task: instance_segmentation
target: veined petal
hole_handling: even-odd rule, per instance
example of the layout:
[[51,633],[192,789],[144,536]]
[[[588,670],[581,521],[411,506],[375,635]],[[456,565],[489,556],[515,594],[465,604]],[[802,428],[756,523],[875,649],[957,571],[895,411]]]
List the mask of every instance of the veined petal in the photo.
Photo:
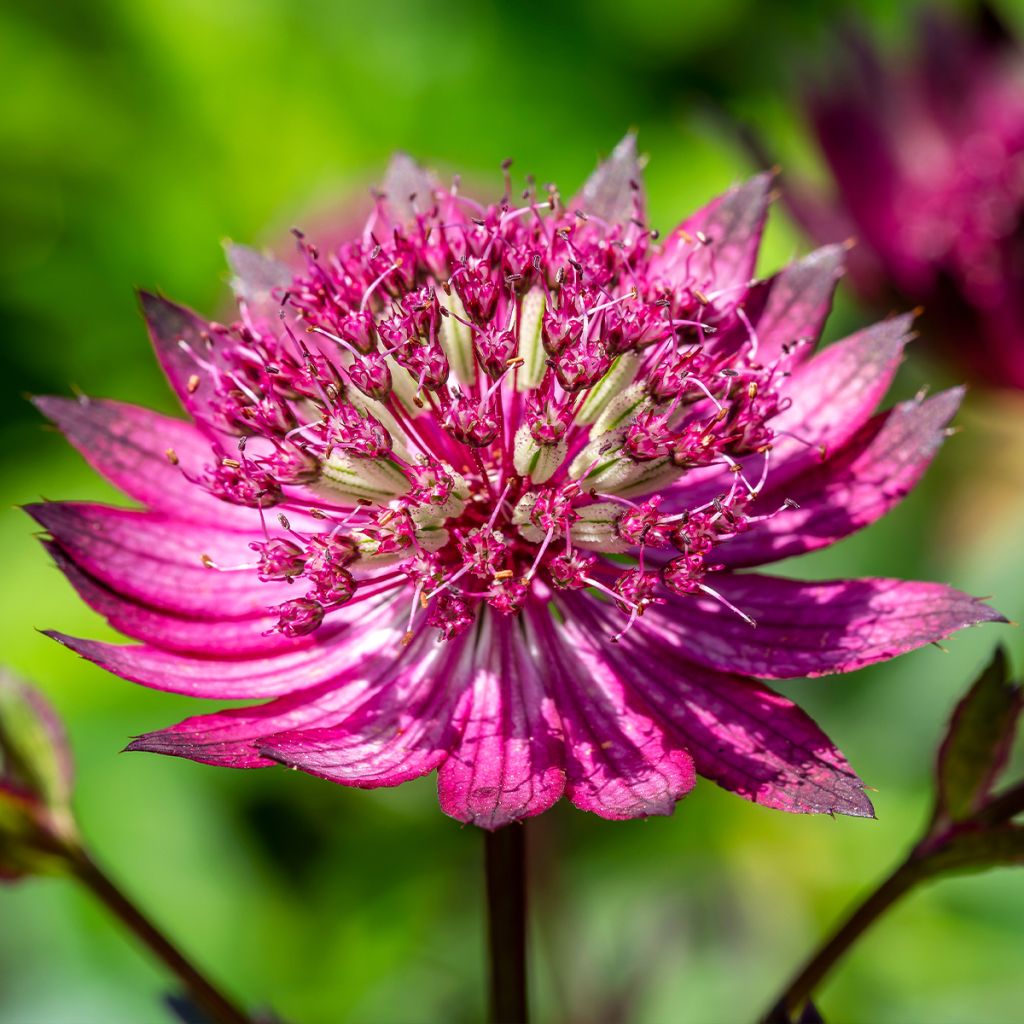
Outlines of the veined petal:
[[53,502],[26,506],[26,511],[47,530],[70,560],[107,586],[131,598],[176,614],[237,618],[264,614],[268,606],[304,595],[305,583],[260,582],[255,570],[221,571],[206,567],[201,560],[204,553],[223,567],[254,563],[255,557],[245,534],[218,530],[149,513],[90,504]]
[[210,323],[185,307],[143,290],[139,298],[152,342],[162,368],[185,409],[201,427],[215,431],[229,429],[221,411],[217,387],[219,377],[232,371],[225,347],[210,330]]
[[272,613],[245,619],[190,618],[159,611],[120,595],[75,565],[56,544],[46,543],[56,564],[86,603],[106,619],[114,629],[142,643],[172,651],[217,657],[246,656],[310,647],[322,639],[314,636],[289,637],[275,628],[279,615]]
[[947,426],[961,402],[963,389],[953,389],[923,401],[917,400],[898,404],[891,412],[875,417],[848,446],[821,465],[779,487],[770,486],[761,494],[757,508],[766,512],[779,507],[788,498],[799,505],[760,522],[723,545],[717,560],[731,568],[757,565],[804,553],[833,543],[879,519],[903,499],[917,483],[945,440]]
[[779,356],[785,346],[804,340],[817,343],[831,308],[834,291],[843,272],[845,248],[841,245],[830,245],[819,249],[802,259],[789,265],[765,283],[766,293],[763,308],[755,323],[758,342],[757,357],[760,362],[769,363]]
[[563,636],[545,607],[532,612],[530,621],[537,637],[548,693],[554,698],[562,721],[566,745],[567,794],[574,805],[612,820],[671,814],[677,801],[692,789],[696,779],[692,759],[677,738],[665,733],[639,693],[630,689],[605,655],[604,644],[591,643],[581,632]]
[[330,680],[317,686],[289,693],[263,705],[232,709],[187,719],[171,727],[135,738],[127,749],[161,753],[225,767],[265,767],[279,762],[259,753],[276,738],[303,730],[339,726],[376,695],[423,658],[432,659],[438,647],[422,632],[417,639],[380,666],[380,675],[356,674],[342,680]]
[[443,646],[432,644],[416,659],[409,662],[339,726],[290,731],[271,738],[261,753],[283,764],[332,781],[363,788],[392,786],[426,774],[439,766],[457,742],[461,724],[456,709],[473,673],[473,657],[470,643],[465,635]]
[[492,829],[545,811],[560,798],[565,788],[564,746],[558,714],[538,672],[539,653],[534,639],[492,613],[488,615],[480,638],[478,660],[471,688],[466,693],[468,704],[461,740],[438,771],[438,791],[442,810],[461,821]]
[[735,305],[742,297],[742,289],[752,278],[767,213],[772,176],[762,173],[716,199],[681,224],[666,240],[663,252],[652,260],[652,270],[674,285],[681,287],[691,284],[707,286],[710,281],[715,294],[708,294],[712,300],[723,299],[725,307]]
[[433,201],[433,194],[436,184],[432,176],[407,153],[399,151],[392,156],[381,187],[386,198],[387,208],[395,223],[401,226],[414,222],[417,214],[430,208]]
[[709,583],[720,595],[758,623],[753,627],[710,596],[672,597],[663,605],[650,608],[633,630],[660,650],[694,660],[711,668],[767,678],[791,678],[851,671],[942,639],[967,626],[1006,620],[996,611],[978,599],[942,584],[877,578],[815,582],[749,574],[720,573],[708,577]]
[[366,604],[363,617],[337,624],[333,635],[314,646],[263,657],[196,658],[146,645],[127,646],[76,638],[52,630],[45,634],[116,675],[158,690],[195,696],[228,699],[261,699],[304,690],[329,681],[336,685],[360,678],[371,680],[379,675],[385,666],[393,662],[400,648],[402,633],[388,602]]
[[617,145],[608,159],[602,162],[587,181],[571,205],[612,225],[625,223],[643,210],[643,196],[641,184],[641,169],[638,157],[635,133],[629,132]]
[[832,451],[844,445],[868,419],[890,386],[902,358],[903,350],[909,338],[913,316],[908,314],[878,323],[828,347],[794,371],[784,392],[793,401],[788,409],[777,416],[771,424],[777,435],[772,454],[772,480],[773,486],[822,461]]
[[210,442],[193,424],[131,405],[107,400],[48,397],[35,398],[34,403],[46,417],[52,420],[93,467],[122,491],[151,508],[185,520],[226,528],[258,529],[259,519],[256,510],[232,505],[218,499],[190,481],[186,475],[195,478],[212,458]]
[[[699,773],[740,796],[769,807],[797,813],[841,813],[856,816],[874,815],[862,783],[840,753],[809,716],[788,700],[755,681],[703,669],[668,649],[655,649],[631,632],[606,652],[623,678],[649,702],[663,726],[685,744]],[[586,602],[573,601],[573,615],[599,639],[603,625]]]

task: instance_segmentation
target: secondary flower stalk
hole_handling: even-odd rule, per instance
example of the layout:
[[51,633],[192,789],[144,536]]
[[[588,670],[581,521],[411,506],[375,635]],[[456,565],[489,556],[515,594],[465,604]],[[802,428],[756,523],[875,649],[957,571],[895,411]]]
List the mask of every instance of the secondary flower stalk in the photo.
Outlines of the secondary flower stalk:
[[942,442],[961,392],[918,398],[875,416],[910,336],[910,317],[893,317],[813,355],[841,269],[842,247],[828,247],[760,282],[752,278],[772,184],[762,175],[718,198],[662,239],[647,223],[635,139],[628,136],[572,200],[534,184],[484,205],[397,156],[361,235],[328,253],[298,234],[300,272],[241,247],[230,247],[239,319],[219,325],[154,294],[141,297],[160,362],[190,415],[189,423],[112,401],[38,401],[94,466],[145,507],[139,511],[68,502],[32,506],[53,556],[88,603],[139,644],[123,646],[53,634],[64,644],[123,677],[169,692],[264,702],[197,718],[136,739],[130,747],[243,769],[282,764],[353,787],[391,786],[436,770],[443,811],[489,830],[542,812],[565,794],[577,807],[614,819],[669,813],[701,773],[746,798],[791,812],[871,815],[862,784],[834,745],[798,707],[756,680],[848,672],[1000,616],[981,602],[943,585],[874,579],[810,582],[740,571],[828,545],[882,516],[915,484]]

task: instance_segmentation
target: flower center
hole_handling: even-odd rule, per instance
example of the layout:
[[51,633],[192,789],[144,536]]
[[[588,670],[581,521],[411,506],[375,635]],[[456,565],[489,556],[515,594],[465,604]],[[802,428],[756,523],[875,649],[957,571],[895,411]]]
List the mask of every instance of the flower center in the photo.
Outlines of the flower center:
[[[710,239],[680,236],[670,269],[639,209],[625,223],[609,224],[562,206],[556,192],[480,208],[453,191],[435,190],[398,222],[382,197],[361,238],[325,257],[298,235],[304,270],[264,308],[242,302],[240,322],[229,328],[211,327],[211,356],[193,352],[199,370],[213,378],[218,396],[215,429],[239,436],[238,454],[220,452],[201,483],[222,498],[258,509],[266,539],[253,545],[260,579],[295,583],[302,591],[278,609],[280,631],[299,636],[317,629],[338,608],[403,589],[411,592],[410,631],[421,614],[447,638],[469,627],[482,605],[513,615],[532,597],[545,602],[570,589],[615,602],[629,626],[660,593],[715,593],[706,583],[713,548],[751,522],[749,506],[764,484],[773,434],[767,422],[783,408],[776,388],[786,356],[766,366],[757,362],[757,338],[741,308],[714,290],[713,261],[698,259]],[[694,270],[679,269],[679,248],[690,252]]]

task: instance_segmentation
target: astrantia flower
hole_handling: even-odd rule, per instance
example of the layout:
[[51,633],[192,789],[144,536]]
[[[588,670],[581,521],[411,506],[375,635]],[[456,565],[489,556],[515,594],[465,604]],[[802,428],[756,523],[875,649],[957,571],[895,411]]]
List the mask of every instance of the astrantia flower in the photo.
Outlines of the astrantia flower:
[[836,203],[809,203],[807,189],[795,189],[790,199],[798,216],[820,242],[840,241],[853,234],[859,242],[851,258],[854,283],[869,297],[888,305],[894,290],[900,302],[924,305],[928,338],[936,341],[957,367],[988,385],[1024,387],[1024,55],[988,14],[974,27],[928,10],[920,24],[920,55],[886,61],[862,38],[854,38],[844,74],[809,99],[810,117],[836,184]]
[[754,802],[797,812],[871,813],[860,782],[841,755],[803,711],[751,677],[782,678],[849,671],[999,616],[980,602],[944,586],[887,579],[806,582],[735,571],[830,544],[880,516],[906,493],[935,453],[960,396],[953,391],[870,418],[897,368],[910,320],[893,318],[812,356],[840,269],[840,248],[826,248],[765,281],[751,282],[771,184],[761,176],[711,203],[660,243],[645,223],[634,141],[628,137],[568,205],[552,187],[483,206],[438,183],[400,156],[360,238],[324,254],[299,236],[305,267],[297,276],[246,249],[231,249],[240,321],[221,326],[151,294],[142,303],[159,357],[192,423],[113,402],[46,399],[39,403],[98,470],[146,507],[139,511],[60,502],[33,507],[53,554],[85,599],[140,646],[57,638],[110,671],[157,689],[211,698],[267,699],[267,703],[195,718],[138,739],[131,746],[234,768],[284,764],[349,786],[391,786],[437,769],[443,810],[489,829],[545,810],[562,796],[609,819],[668,813],[701,773]]

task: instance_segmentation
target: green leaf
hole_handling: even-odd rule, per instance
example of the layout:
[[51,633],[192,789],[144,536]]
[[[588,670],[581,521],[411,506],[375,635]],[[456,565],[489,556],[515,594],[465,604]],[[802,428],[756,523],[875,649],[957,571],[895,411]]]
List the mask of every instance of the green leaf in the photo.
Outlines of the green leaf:
[[930,876],[954,873],[977,872],[996,867],[1024,864],[1024,827],[1010,824],[991,828],[955,833],[922,859],[920,866]]
[[1007,759],[1024,701],[1021,686],[1008,678],[1008,664],[1005,653],[1000,649],[956,708],[938,755],[938,793],[935,817],[957,822],[968,818],[980,808]]

